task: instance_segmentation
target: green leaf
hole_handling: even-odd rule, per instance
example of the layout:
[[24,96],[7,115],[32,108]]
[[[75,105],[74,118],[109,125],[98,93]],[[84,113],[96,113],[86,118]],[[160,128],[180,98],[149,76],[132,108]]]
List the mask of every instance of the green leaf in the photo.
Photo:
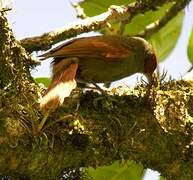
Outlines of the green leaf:
[[192,65],[193,63],[193,28],[189,39],[189,40],[187,52],[189,60],[191,63]]
[[[169,23],[158,32],[151,36],[149,40],[153,45],[155,48],[157,52],[158,58],[159,61],[164,60],[171,52],[175,46],[180,35],[184,14],[183,12],[180,12],[176,17],[172,19]],[[165,14],[172,5],[172,3],[166,3],[165,5],[161,7],[156,11],[149,11],[144,14],[140,14],[133,18],[131,22],[127,25],[126,26],[125,30],[125,34],[132,35],[138,34],[139,32],[143,31],[145,27],[159,19],[165,15]],[[110,5],[121,5],[128,4],[132,2],[134,2],[134,0],[118,0],[120,1],[112,0],[105,0],[101,1],[95,0],[86,0],[82,2],[81,1],[80,5],[84,10],[87,16],[94,16],[106,11]],[[114,23],[111,30],[107,28],[106,28],[100,31],[105,34],[106,34],[114,32],[115,33],[118,31],[119,27],[119,23]]]
[[88,168],[88,172],[91,177],[95,180],[129,180],[127,179],[136,180],[142,180],[142,179],[144,176],[144,170],[142,166],[137,164],[132,161],[128,161],[127,163],[121,164],[117,161],[116,162],[111,165],[112,166],[105,166],[96,168],[98,169]]
[[161,175],[159,180],[167,180],[162,176]]
[[50,78],[44,77],[38,77],[40,78],[35,78],[35,82],[44,84],[44,86],[48,87],[48,85],[49,85],[51,81]]

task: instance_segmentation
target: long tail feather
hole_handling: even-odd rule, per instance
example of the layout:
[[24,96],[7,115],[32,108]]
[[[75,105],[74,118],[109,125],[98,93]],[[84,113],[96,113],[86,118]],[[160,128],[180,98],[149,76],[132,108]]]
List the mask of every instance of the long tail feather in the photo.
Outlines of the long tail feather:
[[[76,83],[75,78],[78,65],[77,63],[72,63],[66,68],[59,71],[55,74],[54,75],[51,83],[46,93],[43,97],[40,103],[40,108],[44,111],[42,112],[46,112],[49,110],[53,111],[59,107],[63,102],[65,97],[68,97],[73,89],[76,88]],[[54,71],[54,66],[53,69]]]

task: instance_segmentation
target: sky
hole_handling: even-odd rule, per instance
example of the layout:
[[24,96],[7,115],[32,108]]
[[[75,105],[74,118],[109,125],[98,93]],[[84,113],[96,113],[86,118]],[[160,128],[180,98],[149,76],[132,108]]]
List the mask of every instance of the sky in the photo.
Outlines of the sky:
[[[76,17],[75,11],[71,5],[70,0],[56,0],[52,1],[44,0],[19,0],[15,1],[7,0],[0,0],[5,4],[7,4],[13,8],[11,12],[7,15],[11,26],[17,39],[22,39],[28,37],[40,35],[46,32],[48,32],[64,26],[67,24],[72,23],[78,21]],[[159,65],[161,69],[164,69],[168,71],[168,74],[177,79],[183,76],[191,66],[188,60],[186,52],[190,33],[193,26],[193,0],[186,9],[185,17],[182,30],[181,35],[177,44],[175,48],[168,58],[164,62]],[[34,77],[40,77],[50,76],[50,61],[44,61],[41,66],[35,69],[32,73]],[[143,180],[158,180],[158,173],[150,170]],[[129,85],[133,85],[135,82],[136,76],[134,76],[126,79]],[[82,36],[87,35],[87,33]]]

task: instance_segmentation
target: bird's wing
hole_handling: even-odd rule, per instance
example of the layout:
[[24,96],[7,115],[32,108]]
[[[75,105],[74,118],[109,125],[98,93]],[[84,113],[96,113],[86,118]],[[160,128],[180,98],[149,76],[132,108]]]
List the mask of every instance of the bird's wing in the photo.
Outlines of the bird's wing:
[[80,58],[78,57],[97,58],[113,59],[120,58],[128,58],[131,54],[132,56],[132,47],[129,47],[124,44],[124,39],[120,39],[123,37],[117,36],[94,36],[92,37],[80,38],[72,40],[57,47],[46,53],[40,56],[47,58],[51,57],[58,58],[62,58],[75,57]]

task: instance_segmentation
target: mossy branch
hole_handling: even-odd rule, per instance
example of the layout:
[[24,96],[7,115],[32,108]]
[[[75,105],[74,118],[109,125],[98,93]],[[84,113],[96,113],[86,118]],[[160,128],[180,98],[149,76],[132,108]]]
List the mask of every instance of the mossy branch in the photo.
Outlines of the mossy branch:
[[[41,132],[34,136],[29,122],[24,119],[10,119],[6,113],[3,120],[7,123],[4,127],[6,131],[8,140],[1,134],[0,163],[0,170],[2,174],[15,176],[16,171],[28,176],[32,179],[54,179],[65,169],[91,166],[96,167],[103,165],[108,165],[117,160],[133,160],[144,165],[144,168],[150,168],[158,171],[169,180],[180,180],[178,179],[190,180],[193,175],[193,165],[192,156],[193,148],[192,144],[193,138],[193,111],[192,107],[193,99],[193,84],[183,81],[176,81],[154,86],[150,89],[144,86],[139,86],[134,89],[120,87],[112,91],[115,95],[105,97],[95,92],[89,91],[84,94],[76,90],[72,96],[65,100],[64,106],[60,108],[57,112],[51,114],[47,120]],[[18,122],[22,122],[23,125],[29,129],[29,133],[18,133],[24,131]],[[123,95],[121,96],[117,95],[120,91]]]

